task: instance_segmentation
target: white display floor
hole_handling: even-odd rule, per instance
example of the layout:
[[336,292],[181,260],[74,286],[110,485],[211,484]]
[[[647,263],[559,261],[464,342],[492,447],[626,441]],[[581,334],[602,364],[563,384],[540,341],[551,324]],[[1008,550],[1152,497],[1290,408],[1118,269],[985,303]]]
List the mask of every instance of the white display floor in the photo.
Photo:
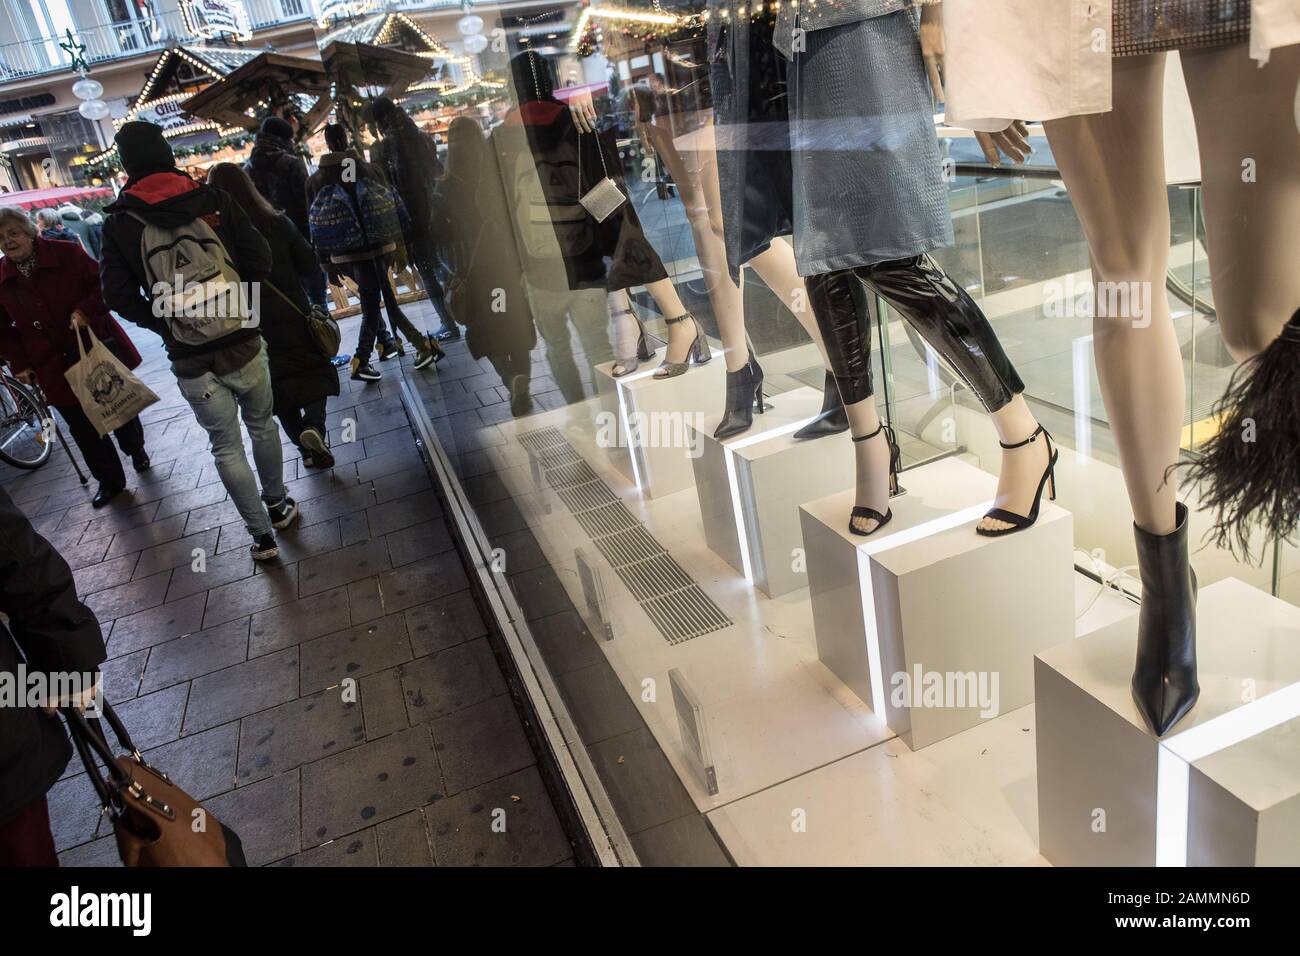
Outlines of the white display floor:
[[[568,425],[595,412],[574,408],[497,425],[506,441],[487,450],[575,607],[586,607],[574,550],[580,547],[600,565],[613,639],[599,645],[696,804],[739,864],[1019,864],[1037,862],[1033,706],[1024,707],[914,753],[818,660],[807,587],[770,600],[707,548],[694,487],[655,499],[643,498],[595,441],[595,429]],[[677,643],[669,643],[628,588],[603,560],[580,523],[544,479],[540,484],[520,436],[556,428],[620,502],[734,623]],[[711,796],[683,750],[668,675],[671,668],[683,675],[700,702],[719,790]],[[1079,634],[1137,610],[1133,604],[1110,592],[1097,601],[1076,629]],[[1076,574],[1076,600],[1080,610],[1091,601],[1099,585]]]

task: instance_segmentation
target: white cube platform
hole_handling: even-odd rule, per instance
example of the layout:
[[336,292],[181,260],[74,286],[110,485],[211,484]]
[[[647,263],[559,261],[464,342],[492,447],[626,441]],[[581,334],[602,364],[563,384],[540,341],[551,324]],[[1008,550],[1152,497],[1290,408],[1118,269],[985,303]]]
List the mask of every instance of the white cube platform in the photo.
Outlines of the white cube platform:
[[1300,866],[1300,716],[1196,761],[1191,766],[1188,793],[1188,831],[1197,838],[1189,841],[1187,863],[1193,866]]
[[[617,433],[599,441],[614,465],[648,497],[657,498],[689,488],[694,479],[692,456],[699,451],[691,447],[689,426],[698,427],[708,414],[716,415],[725,405],[726,371],[721,351],[715,350],[711,361],[702,366],[692,366],[686,373],[669,379],[654,379],[658,359],[642,365],[636,372],[616,379],[611,374],[612,363],[601,364],[595,368],[595,381],[603,420],[617,423]],[[639,439],[632,438],[633,426],[639,426]]]
[[[990,505],[997,484],[990,475],[958,459],[947,459],[905,472],[900,479],[908,493],[890,501],[894,515],[889,525],[867,538],[850,534],[847,527],[854,496],[852,489],[801,506],[800,513],[819,658],[913,749],[919,749],[1033,700],[1033,655],[1073,636],[1073,562],[1072,519],[1068,512],[1044,500],[1038,522],[1030,529],[995,539],[977,535],[973,528]],[[937,699],[924,692],[936,679],[951,689]]]
[[750,430],[720,442],[712,436],[722,415],[706,417],[698,430],[692,430],[703,452],[693,459],[696,489],[707,546],[769,597],[777,597],[808,585],[806,572],[794,560],[795,550],[803,546],[797,505],[824,496],[854,481],[854,457],[848,432],[807,441],[795,441],[793,434],[821,412],[823,391],[804,386],[771,398],[767,412],[755,416]]
[[[1038,655],[1035,666],[1039,830],[1041,853],[1057,865],[1149,866],[1243,861],[1246,855],[1258,856],[1258,836],[1275,826],[1291,825],[1290,863],[1295,864],[1295,794],[1300,791],[1300,769],[1294,737],[1255,738],[1300,717],[1300,610],[1235,579],[1226,579],[1201,589],[1198,604],[1199,703],[1161,740],[1150,734],[1131,699],[1130,682],[1136,650],[1137,616],[1128,618]],[[1247,846],[1225,846],[1243,839],[1251,815],[1256,823],[1255,839]],[[1240,804],[1232,821],[1219,817],[1232,803]],[[1289,748],[1289,764],[1277,764],[1276,754]]]

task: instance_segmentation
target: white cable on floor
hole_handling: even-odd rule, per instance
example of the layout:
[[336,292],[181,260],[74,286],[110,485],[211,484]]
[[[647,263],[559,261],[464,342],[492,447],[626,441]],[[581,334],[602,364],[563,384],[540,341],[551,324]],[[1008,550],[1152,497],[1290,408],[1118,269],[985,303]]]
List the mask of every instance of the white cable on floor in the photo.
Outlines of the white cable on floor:
[[[1080,548],[1075,548],[1075,555],[1082,555],[1087,558],[1092,572],[1101,578],[1097,591],[1085,607],[1075,615],[1077,621],[1088,613],[1108,588],[1113,588],[1128,600],[1139,599],[1141,581],[1127,572],[1137,570],[1137,565],[1124,566],[1113,570],[1108,574],[1104,574],[1098,569],[1105,566],[1101,556],[1102,551],[1089,552]],[[1126,590],[1122,585],[1125,578],[1136,586],[1136,591]]]

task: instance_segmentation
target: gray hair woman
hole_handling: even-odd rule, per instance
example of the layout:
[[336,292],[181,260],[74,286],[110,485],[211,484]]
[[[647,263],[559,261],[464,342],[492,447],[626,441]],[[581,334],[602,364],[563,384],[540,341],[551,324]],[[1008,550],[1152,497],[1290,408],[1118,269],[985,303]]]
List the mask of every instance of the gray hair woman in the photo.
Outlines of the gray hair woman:
[[[99,487],[91,503],[98,508],[125,490],[126,480],[121,461],[108,436],[100,436],[81,407],[66,378],[67,369],[79,359],[78,330],[88,328],[128,368],[138,367],[142,358],[109,311],[102,298],[97,264],[71,235],[71,242],[48,238],[48,233],[40,234],[26,211],[13,207],[0,207],[0,328],[0,350],[21,380],[39,385],[51,405],[60,413]],[[137,417],[114,430],[117,443],[139,472],[150,468],[142,425]]]
[[73,233],[64,227],[61,216],[55,209],[43,208],[36,211],[36,224],[38,228],[40,238],[64,241],[80,242],[79,238]]

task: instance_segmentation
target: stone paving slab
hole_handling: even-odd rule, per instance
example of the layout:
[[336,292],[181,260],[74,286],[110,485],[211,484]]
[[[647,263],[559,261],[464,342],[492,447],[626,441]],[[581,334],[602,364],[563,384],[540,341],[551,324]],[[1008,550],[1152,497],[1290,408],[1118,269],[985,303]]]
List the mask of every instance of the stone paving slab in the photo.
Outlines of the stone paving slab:
[[[368,386],[340,376],[341,395],[328,402],[330,431],[354,422],[355,440],[335,446],[336,467],[323,473],[301,470],[296,450],[284,436],[285,481],[301,508],[301,522],[279,534],[281,558],[258,566],[247,557],[248,536],[212,464],[206,437],[177,388],[155,335],[130,330],[146,361],[139,371],[162,400],[141,415],[154,468],[139,476],[127,465],[128,493],[103,510],[89,506],[95,483],[82,486],[60,452],[35,473],[0,466],[0,482],[74,569],[79,593],[100,618],[110,657],[103,667],[103,686],[145,754],[240,835],[250,864],[305,866],[547,865],[573,856],[535,770],[536,761],[494,657],[438,499],[406,421],[394,362],[383,363],[384,381]],[[76,757],[48,797],[62,864],[72,866],[117,866],[116,847]],[[425,373],[403,370],[425,384],[443,381],[442,416],[469,411],[481,401],[459,383],[485,381],[485,371],[455,342],[450,360]],[[526,790],[529,807],[496,841],[481,838],[482,804]],[[357,322],[343,322],[345,343],[355,339]]]

